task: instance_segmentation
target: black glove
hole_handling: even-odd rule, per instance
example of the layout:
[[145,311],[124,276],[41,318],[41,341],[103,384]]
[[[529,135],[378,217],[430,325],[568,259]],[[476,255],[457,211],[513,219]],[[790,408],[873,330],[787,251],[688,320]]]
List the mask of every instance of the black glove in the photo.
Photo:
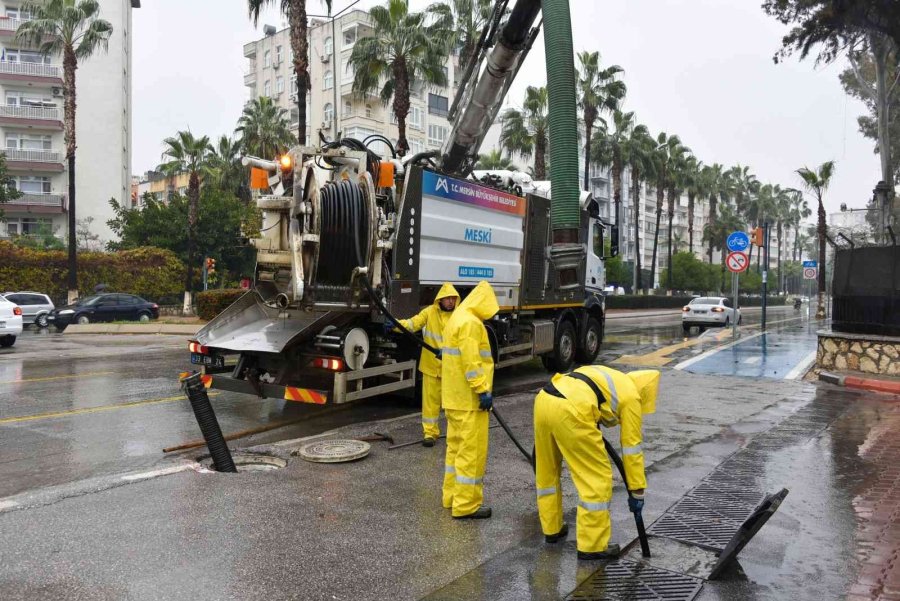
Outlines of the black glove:
[[485,392],[480,394],[479,395],[479,405],[481,410],[487,411],[491,409],[493,404],[492,395],[490,392]]
[[397,325],[394,321],[387,317],[382,325],[384,330],[385,334],[390,334]]
[[643,496],[637,497],[633,496],[629,496],[628,501],[629,510],[633,513],[639,513],[643,510],[644,502]]
[[441,349],[436,349],[436,351],[434,354],[435,359],[440,360],[442,359],[442,353]]

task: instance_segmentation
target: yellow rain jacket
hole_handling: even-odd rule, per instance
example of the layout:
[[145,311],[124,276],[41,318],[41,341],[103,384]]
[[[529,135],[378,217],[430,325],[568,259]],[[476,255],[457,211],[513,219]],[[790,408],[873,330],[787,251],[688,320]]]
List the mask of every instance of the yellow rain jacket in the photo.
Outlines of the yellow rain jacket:
[[487,331],[482,322],[492,317],[500,310],[494,291],[488,282],[482,280],[458,307],[448,322],[443,333],[444,341],[442,352],[443,405],[444,409],[451,409],[473,411],[479,410],[479,394],[492,391],[494,366]]
[[[401,325],[411,332],[422,331],[425,343],[438,350],[444,346],[442,333],[453,312],[443,311],[438,304],[441,299],[449,297],[455,297],[459,306],[459,294],[452,284],[444,283],[435,298],[433,303],[409,319],[400,320]],[[421,373],[437,378],[441,378],[441,362],[430,350],[422,348],[418,368]]]

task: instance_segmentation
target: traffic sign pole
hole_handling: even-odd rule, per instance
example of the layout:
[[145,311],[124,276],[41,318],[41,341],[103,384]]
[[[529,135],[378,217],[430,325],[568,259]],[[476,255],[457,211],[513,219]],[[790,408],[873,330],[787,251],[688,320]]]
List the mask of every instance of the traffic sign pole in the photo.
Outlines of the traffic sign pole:
[[766,329],[767,295],[767,275],[769,263],[769,225],[767,222],[763,224],[763,249],[762,286],[762,301],[761,324],[761,331],[765,333]]
[[733,340],[737,340],[738,312],[739,304],[738,306],[739,288],[739,274],[734,271],[732,279],[734,314],[734,318],[732,321],[732,328]]

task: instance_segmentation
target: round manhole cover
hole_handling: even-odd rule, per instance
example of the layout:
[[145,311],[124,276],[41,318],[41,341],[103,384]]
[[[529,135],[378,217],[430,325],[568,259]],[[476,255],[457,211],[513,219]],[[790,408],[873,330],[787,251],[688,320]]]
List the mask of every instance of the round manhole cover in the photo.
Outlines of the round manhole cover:
[[295,454],[308,461],[329,463],[353,461],[365,457],[369,453],[371,446],[367,442],[349,439],[338,439],[312,442],[301,447]]
[[[232,454],[233,460],[238,472],[246,472],[269,471],[276,470],[284,467],[288,464],[286,460],[271,455],[255,454]],[[215,471],[211,458],[206,458],[201,463],[211,470]]]

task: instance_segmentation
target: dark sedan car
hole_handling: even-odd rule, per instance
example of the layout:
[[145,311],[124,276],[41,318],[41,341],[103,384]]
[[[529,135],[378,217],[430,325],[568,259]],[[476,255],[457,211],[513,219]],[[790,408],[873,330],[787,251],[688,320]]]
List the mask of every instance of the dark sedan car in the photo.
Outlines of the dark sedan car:
[[48,317],[49,322],[61,330],[73,323],[81,324],[127,320],[143,322],[148,322],[159,317],[159,308],[157,304],[149,302],[135,295],[114,293],[92,295],[79,299],[76,303],[55,309]]

